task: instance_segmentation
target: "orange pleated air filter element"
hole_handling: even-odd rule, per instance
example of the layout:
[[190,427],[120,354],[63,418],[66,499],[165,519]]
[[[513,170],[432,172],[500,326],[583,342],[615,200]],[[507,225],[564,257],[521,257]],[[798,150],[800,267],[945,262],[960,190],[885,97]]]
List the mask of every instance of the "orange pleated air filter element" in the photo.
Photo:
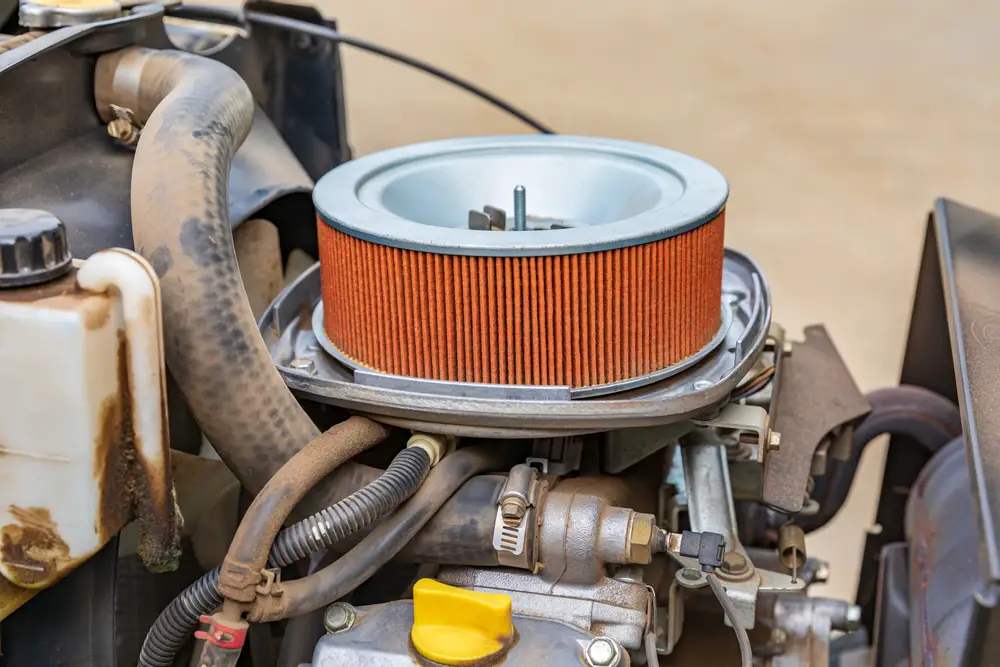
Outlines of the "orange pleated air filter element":
[[316,189],[322,288],[322,344],[346,365],[389,375],[457,383],[552,386],[603,393],[654,381],[695,362],[724,336],[722,297],[725,179],[705,162],[662,148],[612,140],[545,136],[449,140],[388,151],[346,163],[321,179]]

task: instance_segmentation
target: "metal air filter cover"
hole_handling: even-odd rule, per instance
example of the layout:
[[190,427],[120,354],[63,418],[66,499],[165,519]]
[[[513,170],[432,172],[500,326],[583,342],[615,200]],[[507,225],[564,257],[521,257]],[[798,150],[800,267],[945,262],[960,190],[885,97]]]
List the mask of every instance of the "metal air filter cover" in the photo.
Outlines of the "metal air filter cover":
[[559,136],[519,136],[451,140],[404,147],[364,157],[334,169],[317,184],[314,196],[318,214],[323,303],[316,320],[317,336],[326,350],[347,366],[381,375],[447,383],[570,388],[576,397],[620,391],[663,378],[697,362],[725,337],[729,312],[721,300],[724,216],[728,185],[719,172],[695,158],[653,146],[613,140]]

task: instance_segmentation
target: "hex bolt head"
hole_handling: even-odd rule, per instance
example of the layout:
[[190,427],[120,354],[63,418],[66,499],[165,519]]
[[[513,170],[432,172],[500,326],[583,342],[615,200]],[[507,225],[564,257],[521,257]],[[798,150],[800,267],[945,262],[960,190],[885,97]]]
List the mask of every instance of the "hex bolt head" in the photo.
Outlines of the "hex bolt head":
[[585,655],[588,664],[592,667],[617,667],[621,662],[621,651],[617,643],[613,639],[606,637],[597,637],[592,640],[586,648]]
[[784,652],[788,637],[787,636],[787,632],[781,628],[774,628],[771,632],[770,641],[771,647],[775,652],[780,653]]
[[848,608],[846,612],[846,629],[849,631],[854,631],[860,629],[862,622],[862,610],[860,606],[852,603]]
[[327,632],[331,634],[344,631],[350,629],[356,621],[356,610],[350,604],[339,602],[331,605],[327,608],[324,614],[324,625]]
[[513,497],[504,501],[501,506],[501,515],[506,523],[515,525],[520,522],[526,511],[525,503],[519,498]]
[[745,573],[749,566],[748,562],[745,556],[735,551],[730,551],[724,555],[721,568],[725,574],[736,575]]
[[316,373],[316,369],[315,364],[312,359],[301,357],[292,360],[289,365],[291,369],[304,372],[313,375]]
[[767,436],[767,451],[776,451],[780,450],[781,440],[781,433],[774,431],[770,431]]
[[696,581],[701,579],[702,575],[701,571],[695,568],[691,567],[687,567],[682,570],[682,577],[687,580],[692,581]]

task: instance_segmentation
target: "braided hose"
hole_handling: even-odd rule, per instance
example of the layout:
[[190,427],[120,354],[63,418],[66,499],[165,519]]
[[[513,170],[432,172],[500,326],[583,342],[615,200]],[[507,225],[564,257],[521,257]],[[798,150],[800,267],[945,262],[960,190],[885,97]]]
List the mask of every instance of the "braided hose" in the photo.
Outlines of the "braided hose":
[[[314,552],[330,546],[361,530],[394,510],[420,487],[432,466],[431,458],[423,448],[411,447],[400,452],[381,476],[363,488],[332,506],[281,531],[276,538],[269,555],[269,566],[284,567]],[[197,627],[201,616],[211,613],[222,604],[223,598],[218,589],[220,568],[216,567],[184,590],[157,618],[146,637],[139,658],[138,667],[172,667],[176,654]]]
[[366,527],[393,510],[420,487],[431,467],[431,460],[427,452],[420,448],[408,448],[399,453],[379,478],[341,501],[281,531],[277,537],[270,551],[268,563],[270,567],[284,567],[343,540]]

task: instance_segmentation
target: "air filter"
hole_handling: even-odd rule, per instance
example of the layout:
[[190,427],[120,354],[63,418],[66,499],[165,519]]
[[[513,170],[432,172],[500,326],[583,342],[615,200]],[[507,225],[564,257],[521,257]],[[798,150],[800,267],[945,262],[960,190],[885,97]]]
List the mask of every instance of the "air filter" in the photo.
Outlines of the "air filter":
[[721,173],[697,159],[665,149],[623,141],[559,136],[460,139],[409,146],[360,158],[331,171],[316,186],[323,308],[317,310],[317,337],[328,352],[350,367],[387,375],[443,382],[570,387],[576,395],[604,393],[649,383],[693,364],[725,337],[730,309],[722,301],[724,207],[729,189]]

